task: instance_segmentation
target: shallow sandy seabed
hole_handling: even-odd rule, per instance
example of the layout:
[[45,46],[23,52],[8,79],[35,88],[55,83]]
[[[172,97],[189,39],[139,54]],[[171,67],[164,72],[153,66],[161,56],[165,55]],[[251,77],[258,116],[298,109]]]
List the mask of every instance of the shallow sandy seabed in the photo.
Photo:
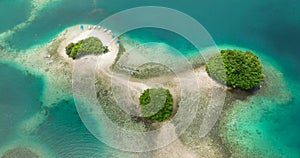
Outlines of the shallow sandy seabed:
[[11,149],[5,152],[1,158],[16,158],[20,157],[25,158],[38,158],[39,156],[35,153],[29,149],[26,148],[22,148],[21,147],[17,148]]
[[[284,79],[284,75],[278,70],[278,66],[273,61],[261,53],[251,50],[260,56],[263,66],[263,73],[267,76],[264,86],[258,91],[244,100],[236,100],[226,105],[220,120],[219,130],[219,134],[224,143],[226,143],[232,154],[231,157],[286,157],[287,153],[283,153],[278,151],[288,151],[288,149],[277,149],[276,142],[270,142],[275,138],[269,138],[269,136],[261,131],[258,125],[265,113],[275,108],[274,106],[282,106],[292,100],[292,95]],[[227,45],[226,45],[221,47],[224,48],[246,50],[248,49]],[[281,93],[277,93],[279,89]]]

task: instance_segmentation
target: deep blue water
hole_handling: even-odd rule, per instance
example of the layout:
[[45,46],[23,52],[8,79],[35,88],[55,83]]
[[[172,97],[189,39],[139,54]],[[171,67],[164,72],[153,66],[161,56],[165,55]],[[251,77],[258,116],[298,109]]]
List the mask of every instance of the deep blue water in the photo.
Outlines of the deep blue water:
[[[274,109],[262,118],[262,123],[258,124],[260,129],[264,129],[268,134],[270,139],[273,138],[279,141],[282,146],[288,147],[295,152],[300,151],[300,142],[298,134],[300,131],[299,119],[300,121],[300,108],[299,87],[296,86],[300,79],[300,71],[298,62],[300,59],[300,55],[298,47],[300,39],[300,1],[294,0],[283,1],[279,0],[268,0],[262,1],[258,0],[248,1],[233,0],[221,1],[201,0],[203,1],[188,0],[184,1],[160,0],[153,1],[139,0],[132,0],[128,1],[118,0],[112,0],[108,1],[100,0],[93,1],[93,0],[82,1],[76,0],[65,0],[51,4],[44,10],[40,13],[35,21],[6,40],[14,49],[21,50],[49,41],[57,34],[65,28],[72,25],[82,23],[91,23],[96,24],[106,17],[121,10],[133,7],[152,5],[169,7],[183,12],[191,16],[201,23],[210,33],[218,44],[229,44],[252,49],[262,53],[275,60],[278,64],[283,76],[292,92],[293,100],[283,106],[274,104]],[[0,32],[10,28],[28,17],[29,10],[30,6],[27,1],[13,2],[4,0],[0,2],[0,20],[5,22],[0,27]],[[133,38],[138,39],[142,42],[151,41],[162,41],[176,48],[186,51],[194,48],[189,46],[184,40],[173,34],[152,30],[136,30],[127,35]],[[30,104],[31,111],[36,111],[40,106],[40,101]],[[44,140],[52,145],[55,151],[59,151],[59,149],[55,149],[56,141]],[[0,103],[5,100],[10,101],[6,98],[1,98],[6,91],[0,91]],[[9,106],[6,104],[4,109],[18,106],[17,104],[9,102]],[[42,127],[49,130],[49,126],[54,128],[55,124],[47,124]],[[53,112],[53,121],[60,117]],[[31,95],[38,96],[39,91],[33,91]],[[0,73],[4,72],[3,65],[0,65]],[[58,104],[67,104],[72,102],[63,101]],[[10,14],[12,18],[6,18],[6,14]],[[10,6],[14,6],[12,10],[6,8]],[[28,81],[20,77],[20,82],[24,81]],[[86,131],[78,127],[78,131]],[[52,135],[58,139],[63,137]],[[94,138],[90,138],[85,141],[91,141]],[[65,124],[73,126],[66,121]],[[9,75],[14,75],[5,71]],[[70,130],[67,126],[66,131]],[[22,118],[17,117],[17,120]]]

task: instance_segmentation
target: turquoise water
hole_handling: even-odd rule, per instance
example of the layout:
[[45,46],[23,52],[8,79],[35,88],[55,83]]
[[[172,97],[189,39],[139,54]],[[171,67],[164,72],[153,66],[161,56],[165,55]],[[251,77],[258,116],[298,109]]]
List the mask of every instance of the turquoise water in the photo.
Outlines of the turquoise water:
[[[300,39],[300,1],[292,0],[287,1],[273,0],[260,1],[256,0],[250,1],[230,0],[217,2],[208,0],[197,1],[191,0],[182,1],[160,0],[153,1],[139,0],[124,1],[120,0],[89,0],[85,1],[73,0],[64,0],[49,4],[37,17],[32,23],[23,29],[19,30],[12,36],[5,39],[13,49],[22,50],[27,49],[32,46],[50,41],[53,37],[65,28],[74,24],[83,23],[91,23],[96,24],[109,15],[128,8],[149,5],[155,5],[173,8],[188,14],[196,19],[207,29],[218,44],[229,44],[249,48],[268,56],[277,63],[276,68],[283,72],[283,78],[287,85],[287,89],[282,90],[282,87],[274,88],[271,97],[259,97],[259,101],[252,103],[252,106],[258,106],[263,108],[251,108],[241,116],[241,127],[239,132],[258,129],[263,133],[263,137],[254,137],[259,140],[273,143],[274,151],[285,154],[281,157],[299,157],[300,145],[300,126],[299,122],[300,118],[300,100],[299,96],[300,92],[299,86],[300,72],[298,65],[300,58],[298,47]],[[29,94],[10,95],[1,87],[0,91],[1,115],[1,135],[8,131],[15,131],[18,121],[30,116],[41,108],[40,92],[43,86],[42,81],[33,76],[29,77],[18,70],[2,64],[0,68],[1,83],[7,83],[0,86],[6,86],[16,79],[21,83],[30,85],[33,87],[13,87],[5,89],[24,90]],[[58,102],[60,109],[49,109],[50,114],[38,133],[38,140],[43,141],[62,157],[69,153],[74,146],[60,147],[59,143],[65,143],[54,139],[60,140],[64,138],[64,130],[88,133],[80,122],[73,121],[80,118],[74,112],[66,117],[75,119],[65,119],[61,116],[74,103],[70,100]],[[29,16],[30,6],[29,1],[11,1],[5,0],[0,2],[0,18],[1,22],[0,33],[23,21]],[[184,52],[193,52],[194,48],[177,35],[161,31],[149,30],[135,30],[127,35],[142,42],[153,41],[164,42]],[[292,99],[284,103],[269,101],[286,91],[290,91]],[[262,110],[266,112],[258,119],[261,121],[254,120],[248,124],[245,115],[250,114],[256,114],[255,110]],[[91,149],[104,150],[105,147],[99,147],[92,136],[88,134],[87,138],[83,140],[83,144],[91,144]],[[72,142],[84,136],[75,134],[65,141],[80,148],[80,142]],[[0,147],[14,138],[14,132],[0,141]],[[7,116],[5,110],[16,111],[15,115]],[[18,104],[23,98],[27,104]],[[22,99],[8,98],[12,96],[19,97]],[[266,58],[264,62],[274,62]],[[53,129],[59,130],[57,136]],[[13,125],[8,128],[8,122]],[[251,103],[244,103],[245,107]],[[4,16],[9,14],[11,18]]]
[[[0,8],[1,12],[0,16],[1,22],[0,29],[0,33],[4,32],[6,30],[10,29],[16,25],[24,21],[28,18],[30,11],[31,4],[30,6],[30,1],[24,0],[18,0],[14,1],[8,0],[1,0],[0,3]],[[9,17],[9,18],[6,17],[10,16]]]
[[145,43],[158,42],[162,42],[166,44],[171,46],[179,51],[184,55],[187,55],[199,52],[195,46],[189,42],[189,41],[178,34],[173,32],[162,29],[156,28],[142,28],[140,29],[136,29],[128,32],[124,35],[125,37],[130,39],[131,40],[139,41],[139,43]]
[[80,118],[76,110],[74,102],[72,98],[68,100],[62,100],[57,103],[54,108],[48,109],[49,114],[45,122],[42,124],[40,126],[36,132],[38,133],[37,137],[38,137],[40,141],[47,145],[47,147],[59,157],[68,157],[72,158],[77,157],[79,158],[84,157],[98,157],[105,156],[105,151],[109,150],[109,148],[96,139],[85,127]]
[[[88,0],[83,3],[82,1],[63,0],[49,5],[49,7],[39,14],[38,18],[29,26],[18,32],[12,37],[7,39],[13,48],[20,49],[26,49],[33,45],[49,41],[58,33],[65,28],[74,24],[83,23],[92,23],[96,24],[106,17],[121,10],[139,6],[154,5],[169,7],[176,9],[190,15],[201,23],[207,29],[218,44],[228,43],[244,47],[249,47],[274,57],[280,56],[284,62],[279,62],[285,68],[294,72],[298,72],[296,75],[290,74],[299,79],[298,70],[296,64],[299,57],[296,50],[298,45],[300,30],[300,10],[300,3],[295,0],[288,1],[288,2],[271,0],[261,1],[257,0],[245,3],[241,1],[234,0],[219,2],[213,2],[206,0],[200,2],[196,2],[192,0],[188,0],[184,2],[174,2],[169,0],[147,1],[136,0],[128,1],[113,0],[109,1],[97,0],[99,1]],[[27,40],[29,36],[32,40]],[[15,14],[19,14],[17,11]]]
[[43,80],[20,70],[11,65],[5,64],[0,62],[0,114],[1,112],[0,119],[0,135],[1,133],[0,146],[5,145],[9,140],[13,139],[17,130],[19,123],[23,120],[28,118],[33,115],[36,111],[40,111],[41,103],[40,96],[41,98],[41,92],[43,89],[43,84],[44,84]]
[[[270,58],[259,52],[255,52],[260,56],[264,66],[264,73],[267,77],[265,81],[266,86],[245,101],[235,101],[228,112],[225,121],[227,125],[220,128],[226,129],[222,133],[227,136],[226,142],[230,142],[234,146],[238,146],[240,150],[235,152],[242,152],[246,151],[248,157],[299,157],[300,155],[299,151],[300,147],[299,144],[300,140],[298,135],[300,125],[298,121],[299,117],[299,108],[300,102],[299,97],[299,85],[296,81],[292,80],[286,76],[284,71],[279,69],[277,64]],[[221,48],[233,48],[240,49],[242,48],[226,45]]]
[[[41,153],[50,152],[51,155],[42,155],[48,157],[98,157],[105,156],[105,151],[111,150],[107,146],[98,141],[84,126],[76,110],[73,98],[58,101],[52,108],[43,107],[43,101],[40,99],[43,91],[44,83],[43,79],[22,71],[10,63],[0,63],[0,114],[0,135],[2,136],[0,140],[0,148],[8,146],[26,146],[28,140],[34,150]],[[33,129],[26,131],[22,123],[41,111],[44,118],[46,118],[44,122]],[[35,146],[44,146],[39,149],[35,149]],[[15,145],[11,145],[12,142]]]

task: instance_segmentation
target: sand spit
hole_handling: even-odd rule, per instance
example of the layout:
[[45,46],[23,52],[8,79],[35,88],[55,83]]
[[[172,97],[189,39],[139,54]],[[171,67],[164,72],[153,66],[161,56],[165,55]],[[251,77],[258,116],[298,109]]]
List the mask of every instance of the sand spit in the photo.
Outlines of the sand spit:
[[[76,42],[82,39],[90,37],[98,37],[109,48],[110,52],[99,56],[97,60],[101,61],[97,66],[97,72],[101,78],[111,82],[111,77],[115,76],[111,69],[111,66],[114,62],[118,52],[119,47],[111,33],[106,32],[103,28],[88,29],[88,25],[84,25],[84,29],[80,29],[80,24],[66,29],[50,42],[44,45],[35,47],[22,53],[5,53],[0,55],[7,59],[11,60],[25,67],[26,71],[35,74],[42,75],[46,81],[43,97],[43,106],[52,106],[60,100],[68,98],[72,93],[72,73],[74,61],[65,54],[65,46],[71,42]],[[129,153],[129,157],[143,157],[143,155],[151,155],[155,157],[196,157],[225,157],[221,148],[220,150],[220,145],[212,140],[211,136],[200,139],[197,134],[195,135],[184,133],[181,138],[162,149],[143,154]],[[178,81],[175,76],[163,76],[146,80],[137,80],[139,79],[128,80],[124,79],[121,74],[114,78],[119,81],[119,84],[128,86],[133,95],[137,95],[147,88],[153,87],[153,82],[160,82],[165,88],[169,88],[171,92],[175,94],[175,97],[180,97],[180,88],[178,86]],[[208,91],[213,86],[221,86],[210,78],[206,72],[204,67],[200,67],[193,72],[185,72],[187,76],[191,73],[196,73],[196,76],[201,78],[200,86],[202,87],[204,91]],[[32,121],[37,120],[37,125],[28,127],[25,120],[23,125],[21,127],[31,128],[25,130],[32,132],[42,121],[41,116],[42,112],[34,116],[38,119],[32,118],[28,120],[33,125]],[[206,106],[205,102],[200,106]],[[194,144],[199,144],[196,148]],[[190,139],[181,139],[183,138],[192,138]]]

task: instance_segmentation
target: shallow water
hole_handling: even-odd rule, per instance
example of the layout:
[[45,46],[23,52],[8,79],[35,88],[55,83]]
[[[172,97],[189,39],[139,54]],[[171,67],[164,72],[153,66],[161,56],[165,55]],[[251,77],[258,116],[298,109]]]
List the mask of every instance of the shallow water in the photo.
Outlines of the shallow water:
[[[10,1],[12,0],[1,0],[0,3],[0,8],[1,12],[0,16],[1,22],[0,29],[0,33],[4,32],[6,30],[10,29],[16,25],[24,21],[28,18],[30,11],[30,1],[22,0]],[[9,16],[9,18],[6,17]]]
[[34,151],[45,152],[41,150],[41,149],[44,144],[39,144],[36,139],[28,138],[31,135],[22,126],[23,122],[29,119],[41,110],[42,102],[41,98],[44,87],[44,80],[39,76],[35,76],[30,74],[19,66],[13,63],[4,62],[0,61],[0,127],[0,132],[1,136],[0,143],[0,156],[5,152],[12,149],[21,147],[33,147]]
[[[186,0],[186,2],[166,0],[149,1],[137,0],[126,1],[114,0],[107,1],[101,0],[89,0],[85,1],[73,0],[65,0],[49,4],[30,25],[18,31],[12,36],[4,39],[13,49],[22,50],[50,41],[53,37],[65,28],[74,24],[83,23],[89,23],[96,24],[106,17],[121,10],[146,5],[155,5],[173,8],[188,14],[195,18],[207,29],[218,44],[229,44],[249,48],[272,58],[262,58],[267,63],[276,63],[276,69],[280,70],[287,88],[278,87],[273,89],[273,95],[266,97],[262,94],[258,94],[257,101],[240,103],[245,106],[257,106],[261,108],[252,108],[235,115],[239,120],[239,129],[236,133],[245,132],[255,133],[258,128],[262,135],[255,136],[255,140],[271,143],[270,147],[274,153],[281,153],[283,157],[299,157],[300,143],[298,133],[300,133],[299,116],[300,108],[299,87],[300,71],[298,67],[298,61],[300,57],[298,50],[298,44],[300,40],[300,1],[293,0],[287,1],[262,0],[246,1],[232,0],[219,2]],[[0,87],[0,101],[1,105],[0,133],[7,136],[0,140],[0,147],[7,144],[14,138],[18,124],[22,120],[40,111],[42,100],[39,100],[43,85],[42,80],[31,75],[27,75],[22,72],[4,64],[0,64]],[[49,116],[36,135],[38,140],[44,143],[60,156],[70,155],[71,148],[82,149],[81,143],[88,145],[85,155],[95,150],[102,150],[106,148],[98,144],[77,119],[79,119],[71,107],[72,100],[58,102],[60,109],[49,109]],[[29,16],[30,6],[29,1],[11,1],[5,0],[0,2],[0,18],[1,22],[0,33],[23,21]],[[166,43],[186,53],[194,52],[194,47],[189,45],[188,42],[178,36],[163,31],[151,30],[136,30],[126,35],[142,42],[154,41]],[[292,99],[284,103],[269,101],[288,91],[291,95]],[[247,116],[256,114],[259,118],[249,122]],[[72,145],[64,144],[63,137],[70,137],[65,141]],[[244,141],[243,146],[251,146],[250,142]],[[268,147],[262,147],[263,152],[268,153]],[[62,113],[68,113],[67,119],[62,117]],[[66,131],[70,131],[71,135],[65,135]],[[60,149],[60,144],[67,147]],[[263,109],[265,114],[258,113]],[[9,14],[11,18],[4,16]],[[58,134],[52,129],[56,129]],[[254,147],[252,152],[256,152]],[[76,139],[81,137],[85,139]]]
[[47,109],[48,116],[45,122],[37,129],[36,133],[39,140],[47,145],[47,147],[59,157],[71,157],[69,158],[78,157],[100,157],[106,155],[105,151],[110,149],[105,145],[103,144],[94,137],[86,128],[82,122],[76,110],[73,99],[71,98],[68,100],[62,100],[58,102],[55,108]]
[[18,131],[18,126],[20,122],[32,116],[35,112],[40,110],[41,104],[40,98],[44,83],[42,79],[26,73],[19,70],[14,66],[6,64],[0,62],[0,123],[0,132],[1,136],[0,142],[0,146],[6,145],[10,140],[15,138],[16,134]]
[[[43,91],[44,83],[43,79],[24,72],[11,65],[12,63],[0,63],[0,123],[0,134],[2,137],[0,140],[0,157],[2,148],[12,149],[19,147],[26,147],[28,146],[38,153],[47,154],[41,156],[46,157],[95,157],[104,156],[110,148],[98,141],[86,128],[82,122],[76,110],[73,98],[66,100],[62,100],[57,103],[51,108],[43,107],[43,103],[40,99]],[[44,120],[40,125],[35,123],[40,121],[38,120],[41,116]],[[36,146],[43,146],[37,149]],[[36,115],[40,116],[40,117],[32,117]],[[52,155],[46,155],[50,153]]]

